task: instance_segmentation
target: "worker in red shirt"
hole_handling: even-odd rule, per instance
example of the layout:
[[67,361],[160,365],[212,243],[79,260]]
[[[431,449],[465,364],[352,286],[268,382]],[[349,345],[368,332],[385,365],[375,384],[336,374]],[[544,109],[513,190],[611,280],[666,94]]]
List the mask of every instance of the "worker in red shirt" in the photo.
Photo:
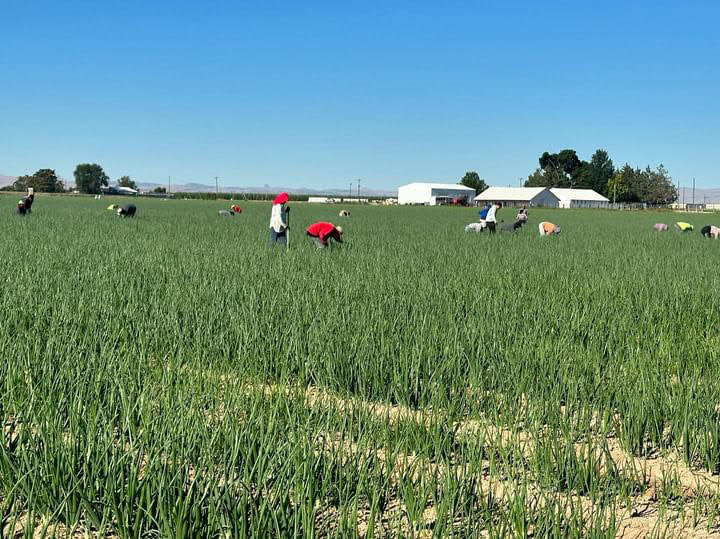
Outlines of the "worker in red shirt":
[[337,242],[342,243],[342,237],[343,231],[342,227],[333,225],[332,223],[326,222],[317,222],[307,228],[307,234],[314,242],[318,249],[328,247],[330,238],[333,238]]

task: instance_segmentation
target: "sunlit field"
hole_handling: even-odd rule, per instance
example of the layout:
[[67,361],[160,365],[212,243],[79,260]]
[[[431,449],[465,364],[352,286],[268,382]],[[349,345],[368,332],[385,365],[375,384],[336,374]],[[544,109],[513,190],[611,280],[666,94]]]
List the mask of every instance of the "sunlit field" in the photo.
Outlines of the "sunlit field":
[[[243,213],[229,218],[216,215],[231,202],[37,196],[31,216],[13,215],[16,198],[0,195],[0,413],[4,423],[0,455],[0,513],[3,535],[68,537],[75,534],[128,537],[473,537],[586,537],[703,536],[720,528],[720,242],[701,238],[700,227],[720,223],[718,215],[582,210],[530,210],[530,223],[517,233],[464,234],[464,226],[478,217],[476,209],[292,204],[290,249],[268,248],[269,202],[240,202]],[[321,219],[343,225],[345,244],[318,252],[304,233],[306,226]],[[652,224],[681,220],[695,224],[693,233],[653,232]],[[139,208],[136,219],[120,219],[105,207],[132,201]],[[543,219],[562,225],[560,236],[540,238],[536,225]],[[498,219],[513,222],[516,210],[505,208]]]

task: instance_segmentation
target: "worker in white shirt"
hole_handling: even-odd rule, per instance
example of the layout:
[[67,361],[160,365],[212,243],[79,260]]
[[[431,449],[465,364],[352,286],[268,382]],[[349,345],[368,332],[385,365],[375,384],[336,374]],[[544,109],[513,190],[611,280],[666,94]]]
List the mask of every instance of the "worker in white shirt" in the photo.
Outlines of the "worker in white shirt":
[[270,223],[270,245],[273,246],[278,243],[286,248],[288,245],[287,237],[289,226],[289,216],[288,214],[290,209],[287,205],[289,198],[288,193],[281,193],[274,198],[272,209]]
[[499,202],[492,205],[488,211],[485,219],[486,227],[490,233],[496,233],[497,214],[497,210],[502,209],[502,203]]

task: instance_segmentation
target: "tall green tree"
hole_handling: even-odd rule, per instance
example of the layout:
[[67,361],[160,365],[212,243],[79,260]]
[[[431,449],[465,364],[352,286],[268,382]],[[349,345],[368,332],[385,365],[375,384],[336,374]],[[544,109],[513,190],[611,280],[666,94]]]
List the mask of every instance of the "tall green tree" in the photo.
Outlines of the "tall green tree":
[[36,192],[47,192],[49,193],[64,192],[64,186],[61,180],[59,180],[54,170],[50,169],[41,169],[31,176],[29,178],[28,183],[28,187],[32,187]]
[[670,204],[676,201],[678,196],[677,190],[672,179],[667,171],[661,163],[654,171],[648,166],[643,173],[647,177],[646,186],[646,191],[644,195],[644,202],[654,205],[665,205]]
[[525,187],[553,187],[551,174],[546,175],[544,170],[541,168],[537,168],[527,179],[524,184]]
[[117,183],[119,187],[126,187],[137,190],[137,184],[128,176],[124,176],[119,179]]
[[540,187],[571,187],[574,183],[573,176],[584,163],[579,158],[575,150],[570,149],[566,149],[556,153],[544,152],[539,159],[540,169],[536,170],[528,179],[525,185],[529,187],[537,186]]
[[30,186],[30,182],[32,177],[28,175],[23,175],[25,176],[20,176],[16,178],[15,182],[8,189],[12,191],[22,192],[26,191],[29,186]]
[[636,201],[634,193],[631,192],[631,188],[634,182],[635,171],[627,163],[623,168],[617,171],[608,182],[607,189],[608,197],[611,202],[632,202]]
[[626,163],[621,169],[617,171],[608,183],[608,199],[620,202],[638,202],[653,205],[667,205],[677,200],[677,192],[674,183],[667,170],[661,165],[653,170],[648,166],[643,170],[632,167]]
[[615,173],[614,165],[607,151],[603,149],[597,149],[593,155],[589,164],[589,174],[587,184],[587,188],[592,189],[601,194],[607,196],[607,189],[608,183]]
[[473,171],[466,172],[459,184],[475,189],[476,195],[487,189],[488,187],[485,181],[481,178],[477,172]]
[[100,194],[102,186],[108,186],[108,177],[99,164],[78,164],[74,172],[74,175],[77,189],[82,193],[95,194]]

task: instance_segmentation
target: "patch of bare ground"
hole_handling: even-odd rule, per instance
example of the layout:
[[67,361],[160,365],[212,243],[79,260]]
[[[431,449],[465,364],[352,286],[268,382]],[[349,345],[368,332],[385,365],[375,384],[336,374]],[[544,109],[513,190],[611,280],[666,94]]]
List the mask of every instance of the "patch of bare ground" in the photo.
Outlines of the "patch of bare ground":
[[60,539],[116,539],[118,536],[109,532],[101,534],[95,531],[84,530],[81,526],[73,529],[62,523],[58,523],[49,517],[31,517],[27,512],[14,519],[10,518],[9,521],[2,530],[2,537],[7,538],[18,539],[28,537],[28,533],[34,539],[43,539],[47,538]]
[[[645,478],[647,488],[645,492],[633,498],[629,506],[622,509],[618,515],[618,537],[636,538],[653,536],[698,538],[720,536],[720,528],[706,531],[708,519],[662,507],[656,492],[669,482],[676,486],[682,495],[689,498],[703,494],[720,494],[720,479],[707,472],[690,469],[675,451],[651,457],[636,457],[625,451],[614,437],[606,437],[604,449],[620,475]],[[381,403],[346,397],[315,387],[301,388],[283,385],[267,385],[260,388],[266,393],[296,394],[303,391],[308,407],[329,406],[341,411],[349,411],[359,408],[393,425],[403,421],[412,421],[421,426],[428,426],[442,420],[442,410],[418,410],[400,405]],[[497,446],[519,448],[522,454],[531,457],[539,440],[527,432],[494,425],[482,417],[457,421],[452,425],[459,437],[481,435]],[[412,467],[414,476],[439,473],[438,465],[412,455],[397,455],[401,465]],[[513,493],[512,481],[491,478],[486,474],[480,479],[485,487],[499,493],[499,498],[507,500]],[[588,497],[560,494],[571,498],[582,507],[583,514],[589,518],[594,508]],[[588,456],[586,444],[576,442],[575,446],[578,456]],[[352,453],[358,449],[343,441],[346,451]],[[387,458],[383,453],[373,456],[381,461]],[[535,484],[530,491],[540,489]],[[604,462],[597,453],[598,462]],[[603,445],[598,444],[598,452]]]

